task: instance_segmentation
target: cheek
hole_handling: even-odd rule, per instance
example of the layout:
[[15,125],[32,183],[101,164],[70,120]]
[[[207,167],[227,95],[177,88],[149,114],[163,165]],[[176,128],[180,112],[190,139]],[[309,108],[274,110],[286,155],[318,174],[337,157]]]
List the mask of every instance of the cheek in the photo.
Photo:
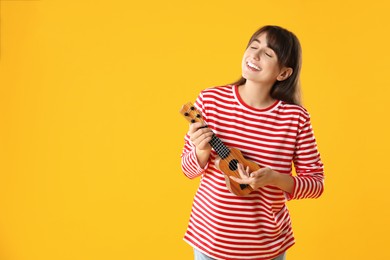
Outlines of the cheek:
[[266,66],[270,69],[274,71],[278,70],[279,66],[277,62],[273,61],[269,61],[265,63],[265,67]]
[[245,63],[246,57],[245,53],[242,58],[242,63]]
[[242,69],[244,69],[246,66],[246,62],[245,55],[242,59],[241,64]]
[[243,56],[242,59],[242,63],[243,65],[246,64],[246,59],[247,61],[250,55],[247,51],[246,51]]

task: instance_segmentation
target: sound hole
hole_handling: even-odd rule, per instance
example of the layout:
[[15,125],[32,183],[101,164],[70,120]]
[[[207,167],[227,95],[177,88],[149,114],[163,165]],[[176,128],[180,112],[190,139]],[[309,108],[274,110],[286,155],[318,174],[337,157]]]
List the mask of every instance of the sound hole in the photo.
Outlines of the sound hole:
[[237,170],[238,166],[237,167],[238,160],[236,159],[234,159],[230,161],[229,164],[229,168],[232,172],[233,171]]
[[249,186],[250,185],[244,184],[240,184],[241,191],[242,190],[243,190]]

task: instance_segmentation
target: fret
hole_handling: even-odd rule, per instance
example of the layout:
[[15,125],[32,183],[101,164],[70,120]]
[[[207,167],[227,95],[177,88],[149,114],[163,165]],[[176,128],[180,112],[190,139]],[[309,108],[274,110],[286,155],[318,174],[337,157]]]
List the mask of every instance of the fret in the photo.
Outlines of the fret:
[[227,158],[230,153],[230,149],[224,144],[223,143],[214,133],[210,142],[209,142],[212,147],[216,152],[221,159],[223,159]]

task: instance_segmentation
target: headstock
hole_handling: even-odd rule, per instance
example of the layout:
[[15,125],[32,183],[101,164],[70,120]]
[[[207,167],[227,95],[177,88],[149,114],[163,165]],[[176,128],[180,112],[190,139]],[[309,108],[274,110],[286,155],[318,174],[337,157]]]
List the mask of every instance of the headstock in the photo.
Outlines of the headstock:
[[187,120],[188,122],[192,123],[199,122],[204,123],[203,119],[201,114],[191,102],[187,102],[189,103],[184,104],[181,109],[180,112]]

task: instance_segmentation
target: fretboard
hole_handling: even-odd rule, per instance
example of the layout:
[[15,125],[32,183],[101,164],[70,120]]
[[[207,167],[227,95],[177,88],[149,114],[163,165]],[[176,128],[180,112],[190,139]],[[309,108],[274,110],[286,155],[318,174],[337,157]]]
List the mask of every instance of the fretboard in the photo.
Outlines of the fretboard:
[[214,133],[210,142],[209,142],[212,147],[216,152],[221,159],[225,159],[230,153],[230,152],[229,148],[225,145],[223,143]]

